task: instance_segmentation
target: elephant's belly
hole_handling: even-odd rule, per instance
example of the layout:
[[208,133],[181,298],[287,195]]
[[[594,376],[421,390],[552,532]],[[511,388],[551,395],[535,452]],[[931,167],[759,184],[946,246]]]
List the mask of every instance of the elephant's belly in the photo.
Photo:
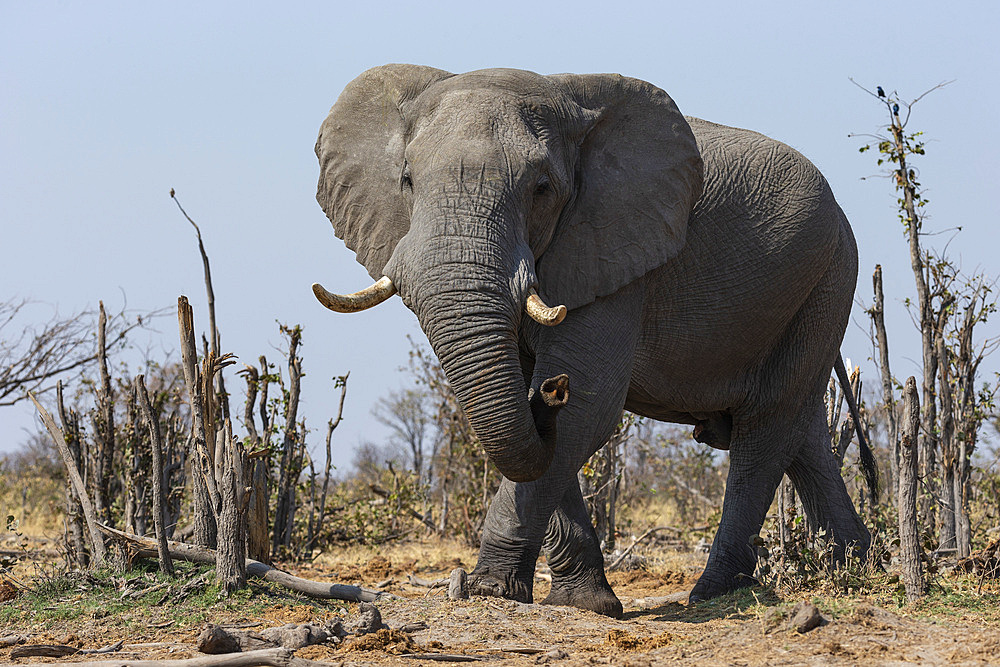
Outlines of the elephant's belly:
[[752,313],[745,313],[730,306],[722,306],[714,312],[676,311],[665,317],[672,323],[667,327],[646,326],[636,350],[628,395],[629,409],[659,420],[695,424],[716,413],[727,413],[745,404],[754,393],[761,364],[769,356],[787,323],[787,318],[765,323],[755,322]]

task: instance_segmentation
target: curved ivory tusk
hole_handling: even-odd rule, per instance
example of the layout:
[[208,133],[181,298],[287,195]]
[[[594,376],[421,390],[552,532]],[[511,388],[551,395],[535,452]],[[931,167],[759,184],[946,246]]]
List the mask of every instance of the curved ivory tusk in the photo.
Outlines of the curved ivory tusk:
[[541,299],[534,288],[530,288],[525,307],[528,314],[532,319],[541,324],[547,326],[554,326],[562,322],[568,312],[564,305],[560,305],[555,307],[548,307]]
[[336,312],[346,313],[362,311],[382,303],[396,293],[396,289],[390,278],[384,276],[371,286],[352,294],[344,295],[331,293],[318,283],[313,283],[312,288],[314,294],[321,304],[327,308]]

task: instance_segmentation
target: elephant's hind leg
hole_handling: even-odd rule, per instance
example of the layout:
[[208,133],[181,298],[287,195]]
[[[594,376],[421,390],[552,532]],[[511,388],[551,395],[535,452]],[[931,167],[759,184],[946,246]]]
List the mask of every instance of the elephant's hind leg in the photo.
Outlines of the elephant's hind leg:
[[801,440],[807,424],[793,416],[791,424],[783,425],[774,420],[765,426],[750,430],[737,424],[730,453],[730,465],[721,519],[705,569],[690,594],[689,602],[696,602],[720,595],[741,587],[752,585],[757,582],[753,577],[756,566],[755,548],[751,541],[759,532],[780,481],[792,455],[788,443]]
[[620,618],[623,612],[622,604],[614,593],[605,575],[603,557],[595,530],[591,522],[579,485],[571,484],[565,492],[559,505],[551,516],[542,549],[546,556],[552,572],[552,586],[549,594],[541,604],[569,606],[590,610],[603,615]]
[[825,412],[821,405],[817,405],[807,441],[789,467],[787,472],[801,498],[810,527],[814,530],[821,527],[835,538],[838,559],[843,559],[846,547],[853,546],[859,555],[867,554],[871,539],[870,533],[858,515],[848,493],[836,457],[832,454]]

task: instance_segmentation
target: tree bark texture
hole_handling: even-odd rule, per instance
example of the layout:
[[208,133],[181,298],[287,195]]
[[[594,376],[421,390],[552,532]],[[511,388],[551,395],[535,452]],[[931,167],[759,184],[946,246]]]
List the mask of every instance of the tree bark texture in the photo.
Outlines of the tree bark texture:
[[152,457],[152,469],[150,473],[150,480],[152,488],[152,511],[154,527],[158,549],[161,572],[172,577],[174,573],[171,559],[168,554],[164,515],[165,504],[164,500],[165,494],[163,486],[163,467],[162,454],[163,448],[159,425],[159,421],[153,413],[143,375],[137,375],[134,384],[138,402],[147,426],[150,436],[150,445]]
[[894,477],[898,470],[899,462],[899,445],[896,408],[890,366],[888,340],[884,317],[884,300],[882,270],[881,265],[876,265],[873,277],[874,302],[870,312],[875,331],[882,392],[882,402],[886,417],[890,450],[892,455],[892,460],[890,468]]
[[[66,542],[67,558],[71,566],[84,570],[88,564],[87,541],[83,510],[74,488],[73,480],[67,474],[66,495]],[[71,459],[77,467],[81,479],[87,478],[83,466],[87,458],[83,454],[84,443],[80,436],[79,417],[74,411],[66,409],[63,396],[62,383],[58,381],[56,390],[58,411],[64,437]]]
[[230,422],[227,420],[223,431],[225,435],[222,444],[222,472],[220,482],[221,510],[218,523],[218,547],[216,573],[219,584],[229,594],[246,586],[246,536],[247,483],[246,478],[247,457],[243,445],[232,436]]
[[796,499],[794,486],[789,477],[784,476],[779,486],[777,495],[778,501],[779,540],[781,544],[782,564],[788,551],[792,536]]
[[[247,384],[247,394],[244,413],[244,423],[247,430],[251,451],[249,455],[251,468],[250,493],[247,520],[247,555],[251,558],[270,564],[269,516],[268,509],[269,489],[268,491],[270,456],[268,430],[266,415],[267,389],[267,370],[266,361],[262,358],[263,383],[260,375],[255,367],[247,365],[243,375]],[[258,393],[261,397],[261,405],[264,439],[256,428],[254,414]]]
[[900,462],[898,496],[898,506],[902,575],[908,601],[912,602],[922,597],[926,590],[926,585],[923,574],[922,551],[920,543],[917,513],[917,482],[918,454],[916,450],[918,440],[920,408],[915,378],[911,377],[907,379],[904,391],[904,404],[903,427],[900,448]]
[[969,484],[971,473],[971,457],[976,445],[979,428],[985,416],[977,393],[976,376],[986,348],[977,353],[973,348],[973,331],[976,323],[984,320],[990,308],[985,299],[989,293],[981,284],[976,286],[966,308],[958,335],[959,348],[956,371],[959,400],[958,411],[958,436],[959,442],[954,483],[953,502],[955,513],[956,544],[960,559],[971,555],[971,525],[968,506]]
[[285,424],[278,479],[277,498],[271,547],[272,555],[277,554],[280,546],[286,547],[290,546],[295,508],[295,491],[299,475],[297,414],[300,392],[300,383],[302,374],[301,361],[297,353],[301,338],[301,328],[297,327],[282,327],[283,331],[289,337],[288,370],[289,377],[288,396],[285,413]]
[[190,403],[193,425],[192,447],[189,458],[191,469],[193,504],[194,542],[202,546],[215,547],[217,538],[218,490],[215,483],[213,458],[208,451],[206,425],[202,392],[202,379],[198,376],[197,351],[194,333],[193,311],[186,297],[181,295],[178,299],[178,314],[183,370]]
[[938,360],[938,395],[940,403],[939,429],[939,467],[940,475],[938,524],[939,522],[939,549],[950,549],[955,547],[956,506],[954,500],[954,481],[957,458],[954,423],[953,386],[950,372],[952,365],[945,339],[944,330],[945,309],[941,308],[938,315],[938,325],[935,330],[935,343]]
[[99,312],[97,350],[99,377],[96,395],[97,408],[94,414],[94,435],[96,447],[95,458],[95,474],[92,479],[95,510],[101,522],[111,523],[110,506],[110,488],[115,446],[114,409],[114,396],[107,361],[106,334],[107,318],[103,302],[99,302]]

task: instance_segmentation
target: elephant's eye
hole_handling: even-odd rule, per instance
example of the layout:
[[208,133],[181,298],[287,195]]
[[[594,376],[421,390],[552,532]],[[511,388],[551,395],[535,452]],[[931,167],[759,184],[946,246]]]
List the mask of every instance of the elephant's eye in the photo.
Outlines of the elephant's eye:
[[404,163],[400,178],[400,189],[403,190],[404,188],[412,191],[413,186],[410,171],[408,164]]
[[547,194],[551,189],[551,185],[550,180],[547,174],[542,174],[536,184],[535,189],[535,195],[539,196]]

